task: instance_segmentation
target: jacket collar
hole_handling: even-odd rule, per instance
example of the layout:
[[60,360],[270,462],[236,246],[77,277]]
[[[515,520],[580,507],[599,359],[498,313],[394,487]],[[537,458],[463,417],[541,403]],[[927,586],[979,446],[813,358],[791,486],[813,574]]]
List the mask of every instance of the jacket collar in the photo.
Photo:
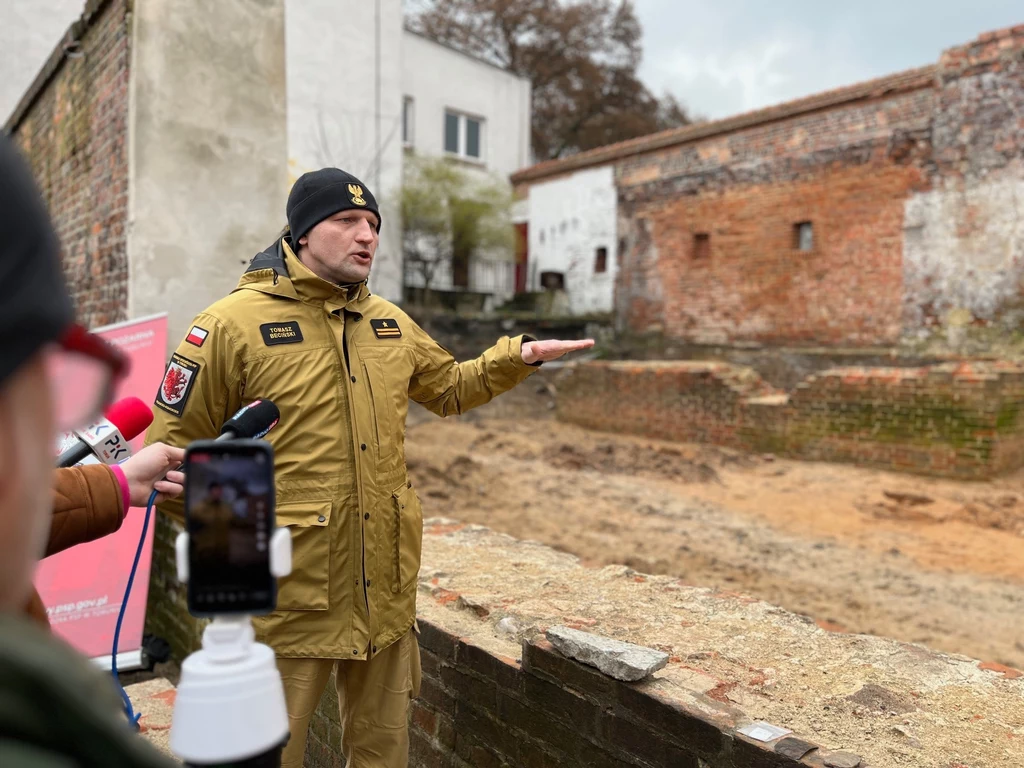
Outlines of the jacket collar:
[[324,305],[330,312],[345,308],[361,314],[355,306],[371,296],[366,281],[353,286],[339,286],[324,280],[315,274],[298,259],[291,246],[288,234],[279,238],[265,250],[253,257],[246,271],[241,277],[235,290],[249,289],[285,298]]

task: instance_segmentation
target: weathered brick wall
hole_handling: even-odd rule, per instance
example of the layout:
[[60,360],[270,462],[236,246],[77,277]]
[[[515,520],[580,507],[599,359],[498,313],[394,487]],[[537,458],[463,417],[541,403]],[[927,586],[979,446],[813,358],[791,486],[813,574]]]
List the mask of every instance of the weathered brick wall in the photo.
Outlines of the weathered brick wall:
[[[91,327],[126,319],[128,266],[126,243],[128,192],[128,96],[131,30],[128,0],[89,0],[80,21],[73,25],[5,126],[27,156],[54,219],[63,248],[64,268],[80,320]],[[72,53],[64,56],[63,47],[73,40],[79,41]]]
[[1019,417],[1024,398],[1024,367],[1008,364],[946,364],[921,368],[848,368],[828,370],[801,382],[791,396],[768,388],[751,369],[720,363],[694,362],[631,363],[592,363],[571,366],[558,381],[558,418],[587,427],[689,442],[705,442],[813,460],[839,461],[942,476],[986,478],[1024,465],[1024,421]]
[[[945,52],[936,64],[727,119],[647,136],[525,169],[512,177],[518,191],[586,168],[613,165],[619,194],[618,229],[623,245],[616,289],[616,312],[620,328],[634,332],[659,331],[674,339],[700,343],[748,342],[884,345],[925,340],[949,328],[972,326],[1024,327],[1024,235],[1017,212],[1024,197],[1024,127],[1018,117],[1024,110],[1024,25],[991,33]],[[798,249],[794,228],[801,221],[813,225],[813,248]]]
[[507,768],[625,768],[629,766],[675,766],[679,768],[777,768],[821,764],[788,758],[766,745],[748,739],[708,715],[663,698],[643,684],[622,683],[564,657],[543,638],[523,642],[521,660],[502,657],[454,635],[439,626],[424,621],[420,640],[424,674],[420,698],[412,704],[410,766],[417,768]]
[[939,63],[936,80],[937,101],[931,129],[933,189],[912,196],[907,202],[904,229],[905,292],[904,322],[907,334],[954,324],[1019,330],[1024,323],[1024,235],[1019,212],[1024,196],[1024,102],[1024,25],[980,36],[975,42],[945,51]]
[[[934,107],[934,91],[921,89],[807,114],[622,160],[616,168],[620,195],[620,218],[627,241],[617,298],[620,315],[632,330],[644,330],[654,322],[667,336],[706,343],[738,340],[876,344],[896,342],[901,332],[903,205],[913,190],[927,187],[927,180],[903,142],[894,141],[894,135],[912,136],[925,130]],[[798,250],[793,227],[806,220],[813,226],[812,249]],[[702,255],[695,250],[695,235],[708,235],[707,251]],[[661,306],[652,306],[653,284],[660,285]]]

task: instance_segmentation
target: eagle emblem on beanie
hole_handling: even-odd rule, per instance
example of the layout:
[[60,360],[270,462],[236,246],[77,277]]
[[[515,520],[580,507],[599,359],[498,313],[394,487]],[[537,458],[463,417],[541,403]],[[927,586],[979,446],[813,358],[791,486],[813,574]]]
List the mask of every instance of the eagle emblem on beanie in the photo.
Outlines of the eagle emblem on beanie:
[[348,184],[348,190],[351,196],[352,203],[356,205],[362,206],[366,205],[366,201],[362,198],[363,190],[361,186],[353,184]]

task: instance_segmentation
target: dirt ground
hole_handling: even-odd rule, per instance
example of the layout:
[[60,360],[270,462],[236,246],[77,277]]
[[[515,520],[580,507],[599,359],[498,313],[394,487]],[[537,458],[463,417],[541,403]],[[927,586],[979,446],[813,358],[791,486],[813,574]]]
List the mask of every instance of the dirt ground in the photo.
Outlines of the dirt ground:
[[1024,473],[985,483],[965,483],[831,464],[799,462],[706,446],[686,445],[580,429],[554,420],[551,395],[536,376],[516,390],[462,417],[441,420],[414,405],[410,412],[407,447],[410,475],[423,501],[425,515],[453,517],[573,553],[589,565],[625,564],[643,572],[676,575],[691,584],[724,588],[758,597],[811,617],[826,629],[886,636],[1024,669]]

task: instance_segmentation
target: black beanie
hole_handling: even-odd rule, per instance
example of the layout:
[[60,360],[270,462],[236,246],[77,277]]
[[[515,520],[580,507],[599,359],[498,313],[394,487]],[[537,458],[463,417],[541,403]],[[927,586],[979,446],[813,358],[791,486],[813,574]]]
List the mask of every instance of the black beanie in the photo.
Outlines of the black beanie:
[[345,171],[335,168],[326,168],[303,174],[294,184],[288,198],[286,210],[292,241],[297,249],[299,239],[305,235],[318,223],[338,212],[351,209],[369,210],[377,216],[377,231],[380,231],[381,216],[374,197],[360,180]]
[[0,343],[0,386],[47,343],[57,340],[73,321],[74,309],[62,273],[59,242],[42,198],[28,167],[7,136],[0,134],[0,326],[3,330],[3,339]]

